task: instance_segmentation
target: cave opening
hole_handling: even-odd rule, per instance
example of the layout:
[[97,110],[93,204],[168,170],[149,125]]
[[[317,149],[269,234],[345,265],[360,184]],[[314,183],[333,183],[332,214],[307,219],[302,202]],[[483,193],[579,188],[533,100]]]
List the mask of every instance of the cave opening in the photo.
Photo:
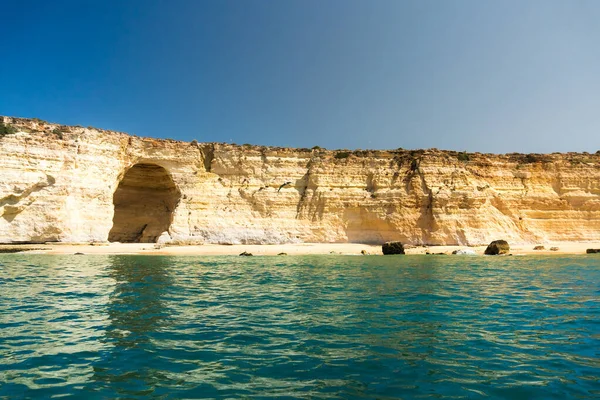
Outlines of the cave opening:
[[109,242],[136,243],[155,243],[163,232],[168,231],[173,218],[173,212],[179,202],[181,194],[167,170],[159,165],[139,163],[133,166],[125,173],[116,190],[113,197],[114,210],[113,225],[108,238]]

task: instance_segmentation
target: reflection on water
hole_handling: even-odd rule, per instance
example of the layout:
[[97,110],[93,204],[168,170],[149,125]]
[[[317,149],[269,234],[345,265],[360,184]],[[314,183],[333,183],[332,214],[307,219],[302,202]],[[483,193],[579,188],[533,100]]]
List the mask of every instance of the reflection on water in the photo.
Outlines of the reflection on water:
[[273,397],[312,398],[558,398],[595,398],[600,396],[600,268],[597,257],[362,257],[188,257],[96,256],[66,257],[9,255],[0,257],[0,281],[3,291],[0,300],[0,397],[45,397],[67,394],[88,398],[207,398]]
[[103,352],[101,358],[93,364],[93,382],[102,384],[120,396],[150,394],[154,385],[162,378],[156,369],[150,367],[157,363],[160,355],[153,351],[152,338],[165,324],[171,314],[162,298],[171,288],[169,274],[171,262],[168,257],[155,257],[109,256],[106,274],[116,282],[106,308],[109,324],[101,341],[109,348]]

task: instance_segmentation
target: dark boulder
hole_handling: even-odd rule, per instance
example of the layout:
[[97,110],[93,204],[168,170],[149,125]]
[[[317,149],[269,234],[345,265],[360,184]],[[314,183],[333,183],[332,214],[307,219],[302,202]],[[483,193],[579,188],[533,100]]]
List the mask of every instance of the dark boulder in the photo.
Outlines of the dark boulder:
[[486,255],[496,255],[509,254],[510,248],[510,247],[507,241],[503,240],[495,240],[489,244],[484,253]]
[[241,253],[240,252],[239,256],[253,256],[253,254],[245,251]]
[[600,253],[600,249],[587,249],[586,252],[588,254],[593,254]]
[[397,241],[395,242],[387,242],[382,245],[382,251],[384,255],[386,255],[405,254],[404,248],[402,243]]
[[534,247],[533,250],[545,250],[545,246],[541,245],[538,245]]
[[276,255],[281,256],[287,256],[288,254],[284,252],[280,252],[282,253],[279,253]]

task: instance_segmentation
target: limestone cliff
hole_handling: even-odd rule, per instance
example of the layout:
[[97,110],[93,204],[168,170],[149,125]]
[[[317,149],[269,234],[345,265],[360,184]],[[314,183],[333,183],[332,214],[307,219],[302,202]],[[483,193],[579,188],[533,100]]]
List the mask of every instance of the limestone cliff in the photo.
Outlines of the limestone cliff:
[[131,241],[169,241],[184,243],[380,242],[394,240],[417,244],[483,244],[499,238],[522,243],[567,240],[600,240],[600,154],[574,153],[540,155],[461,153],[435,150],[331,151],[320,149],[296,149],[210,143],[192,143],[137,137],[101,129],[62,126],[41,121],[0,117],[13,131],[0,137],[0,242],[82,242],[114,240]]

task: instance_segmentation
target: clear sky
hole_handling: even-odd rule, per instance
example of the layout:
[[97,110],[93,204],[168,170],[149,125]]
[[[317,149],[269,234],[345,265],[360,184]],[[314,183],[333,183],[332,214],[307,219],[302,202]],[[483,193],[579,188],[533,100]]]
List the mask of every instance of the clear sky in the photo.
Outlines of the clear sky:
[[188,140],[246,143],[280,146],[342,148],[432,148],[490,152],[600,151],[600,0],[416,0],[235,0],[204,1],[200,0],[72,0],[1,0],[0,17],[0,115],[42,118],[54,122],[119,130],[138,135]]

